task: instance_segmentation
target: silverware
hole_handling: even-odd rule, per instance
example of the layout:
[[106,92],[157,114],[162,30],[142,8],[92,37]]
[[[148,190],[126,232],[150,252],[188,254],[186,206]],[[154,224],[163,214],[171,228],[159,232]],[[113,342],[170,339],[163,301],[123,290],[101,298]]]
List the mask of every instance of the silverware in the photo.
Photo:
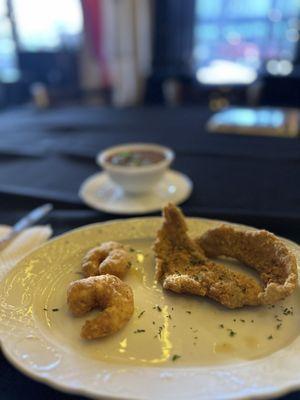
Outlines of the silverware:
[[27,228],[33,225],[41,219],[46,215],[53,209],[53,205],[49,203],[35,209],[28,214],[22,218],[13,226],[11,231],[6,235],[2,238],[0,240],[0,251],[4,249],[12,239],[16,237],[17,235]]

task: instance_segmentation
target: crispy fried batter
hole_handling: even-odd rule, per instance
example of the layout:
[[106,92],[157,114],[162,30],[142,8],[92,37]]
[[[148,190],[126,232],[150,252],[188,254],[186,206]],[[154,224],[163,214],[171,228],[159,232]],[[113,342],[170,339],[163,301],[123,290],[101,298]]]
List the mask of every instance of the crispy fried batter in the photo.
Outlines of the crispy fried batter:
[[297,265],[296,258],[282,241],[272,234],[264,230],[258,231],[254,231],[250,230],[244,231],[236,229],[224,224],[219,227],[210,230],[205,233],[199,238],[195,240],[201,250],[203,249],[208,257],[226,256],[237,259],[246,265],[257,270],[264,285],[264,290],[257,296],[261,304],[273,304],[289,296],[295,289],[297,282]]
[[114,275],[122,279],[128,271],[130,267],[129,256],[123,245],[117,242],[110,241],[101,244],[100,246],[93,248],[87,252],[83,259],[82,264],[82,270],[85,277],[101,275],[106,274]]
[[69,308],[73,315],[79,317],[84,315],[89,311],[98,307],[102,310],[97,317],[91,320],[87,320],[83,326],[81,332],[81,337],[87,339],[97,339],[109,335],[118,331],[128,322],[132,315],[134,310],[134,302],[132,290],[130,286],[115,276],[108,275],[95,276],[71,282],[67,294],[67,300]]
[[235,272],[222,265],[214,263],[207,258],[200,246],[187,236],[187,227],[183,215],[179,209],[173,205],[170,204],[163,209],[164,222],[157,234],[157,238],[154,247],[156,258],[156,278],[163,283],[163,289],[168,289],[178,293],[189,293],[209,297],[230,308],[234,308],[241,307],[245,305],[259,305],[258,294],[262,291],[262,287],[253,279],[241,273]]

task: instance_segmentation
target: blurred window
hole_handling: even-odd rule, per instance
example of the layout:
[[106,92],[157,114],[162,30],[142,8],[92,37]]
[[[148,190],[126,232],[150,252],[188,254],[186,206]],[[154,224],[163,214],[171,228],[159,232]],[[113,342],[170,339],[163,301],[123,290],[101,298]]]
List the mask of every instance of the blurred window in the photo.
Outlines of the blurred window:
[[17,66],[16,47],[13,35],[12,28],[11,19],[10,19],[6,0],[0,0],[0,82],[11,83],[17,81],[19,77],[19,71]]
[[197,77],[200,82],[209,84],[228,83],[252,83],[258,74],[265,69],[270,73],[276,75],[289,75],[293,69],[293,61],[297,44],[299,40],[299,34],[300,22],[298,17],[300,8],[299,0],[211,0],[207,1],[196,0],[196,15],[194,56],[197,67]]
[[18,64],[18,52],[29,52],[36,53],[44,51],[53,52],[63,49],[77,49],[80,45],[83,26],[83,20],[80,0],[0,0],[0,82],[5,83],[12,83],[18,81],[20,77],[20,70]]
[[28,51],[32,52],[41,51],[55,51],[61,48],[77,48],[80,44],[83,21],[80,0],[12,0],[12,4],[14,12],[14,16],[18,38],[19,46],[22,51]]

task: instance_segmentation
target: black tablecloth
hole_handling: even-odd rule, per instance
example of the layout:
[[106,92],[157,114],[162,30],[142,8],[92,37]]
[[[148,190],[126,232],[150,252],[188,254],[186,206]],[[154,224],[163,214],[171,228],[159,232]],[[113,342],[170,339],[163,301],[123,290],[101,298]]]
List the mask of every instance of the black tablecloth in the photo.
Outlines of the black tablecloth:
[[[210,113],[205,109],[197,107],[175,108],[148,108],[128,109],[88,108],[71,107],[40,112],[27,108],[7,112],[0,114],[0,223],[12,224],[27,211],[49,200],[56,207],[48,219],[56,235],[73,228],[94,222],[112,219],[116,216],[92,210],[85,206],[78,197],[78,189],[83,180],[99,170],[94,160],[97,152],[111,145],[128,142],[154,142],[170,146],[176,151],[176,159],[172,167],[190,176],[194,183],[194,192],[182,207],[187,215],[224,219],[268,229],[279,235],[285,236],[300,243],[300,140],[290,139],[211,134],[206,132],[205,125]],[[0,394],[5,399],[27,398],[64,399],[75,397],[57,392],[25,377],[12,367],[1,356]],[[298,397],[290,394],[289,399]]]

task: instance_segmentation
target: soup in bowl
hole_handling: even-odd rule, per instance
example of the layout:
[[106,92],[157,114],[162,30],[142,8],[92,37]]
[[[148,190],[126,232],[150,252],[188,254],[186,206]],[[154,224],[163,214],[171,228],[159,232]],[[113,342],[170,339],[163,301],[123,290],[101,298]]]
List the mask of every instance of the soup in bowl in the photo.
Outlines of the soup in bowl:
[[109,175],[112,180],[123,188],[127,193],[143,193],[152,190],[162,177],[174,159],[174,152],[170,149],[166,147],[154,144],[140,144],[126,144],[109,148],[102,152],[97,157],[97,162]]

